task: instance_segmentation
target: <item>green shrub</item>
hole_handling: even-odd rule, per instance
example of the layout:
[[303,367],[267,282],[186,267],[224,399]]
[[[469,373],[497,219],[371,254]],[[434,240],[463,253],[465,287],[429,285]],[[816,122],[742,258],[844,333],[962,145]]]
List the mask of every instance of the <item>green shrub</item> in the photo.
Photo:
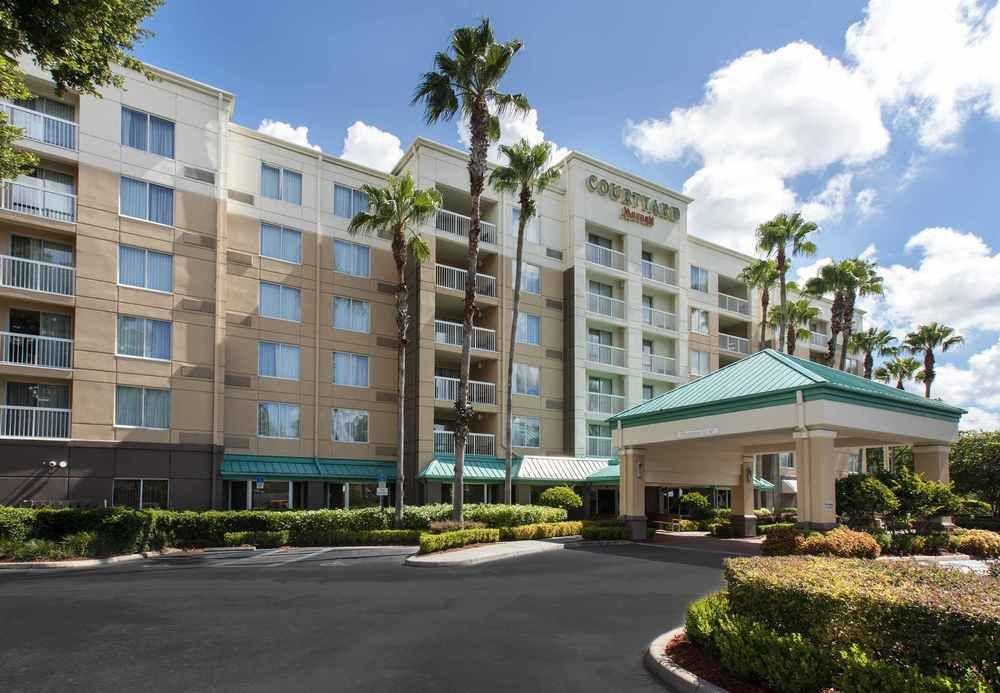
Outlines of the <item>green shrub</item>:
[[684,532],[692,532],[701,530],[698,522],[687,519],[681,519],[677,522],[675,531]]
[[23,541],[29,537],[35,522],[36,513],[33,509],[27,508],[0,506],[0,541],[8,540],[18,542]]
[[735,536],[735,529],[729,520],[712,522],[708,526],[709,530],[712,536],[723,538],[730,538]]
[[888,553],[891,547],[893,537],[889,532],[883,531],[875,531],[871,533],[879,545],[882,553]]
[[476,544],[500,542],[500,529],[464,529],[438,534],[422,533],[419,538],[419,553],[424,554]]
[[501,541],[510,541],[540,539],[579,535],[582,531],[582,521],[566,521],[557,523],[540,523],[515,527],[499,528]]
[[559,508],[566,510],[577,509],[582,507],[583,502],[581,497],[568,486],[554,486],[543,491],[539,496],[538,503],[543,506]]
[[489,528],[509,527],[540,523],[561,522],[567,520],[567,513],[565,509],[533,505],[506,505],[476,504],[465,507],[464,519],[482,522]]
[[484,523],[480,522],[466,521],[462,523],[452,520],[443,520],[439,521],[432,521],[429,527],[429,531],[433,533],[438,533],[463,529],[478,529],[487,527]]
[[904,556],[915,555],[923,555],[925,550],[925,537],[921,535],[906,533],[897,533],[892,536],[892,541],[888,551],[894,555]]
[[794,523],[783,523],[778,523],[759,525],[756,528],[757,534],[765,536],[775,531],[779,531],[796,528]]
[[797,507],[783,507],[778,513],[778,520],[781,522],[788,522],[795,523],[797,520]]
[[806,540],[801,532],[794,525],[771,529],[766,535],[761,547],[762,554],[766,556],[775,556],[792,555],[801,553]]
[[953,516],[953,522],[959,527],[970,529],[983,529],[1000,532],[1000,518],[975,516]]
[[65,556],[70,557],[83,558],[90,557],[98,553],[104,553],[98,539],[98,535],[93,532],[78,532],[78,533],[67,535],[58,542]]
[[626,528],[620,524],[613,525],[599,524],[584,524],[581,531],[583,539],[588,540],[622,540],[627,539],[627,535]]
[[775,517],[771,510],[766,508],[759,509],[755,509],[754,514],[756,518],[757,525],[767,525],[775,523]]
[[838,514],[846,516],[852,526],[872,527],[875,523],[875,517],[896,510],[899,506],[899,500],[886,484],[871,475],[861,474],[852,474],[836,480],[836,506]]
[[680,500],[680,507],[681,511],[697,521],[705,521],[715,519],[714,509],[709,499],[704,495],[698,492],[690,492],[684,494]]
[[964,531],[957,537],[957,548],[961,553],[965,553],[978,558],[1000,558],[1000,533],[977,529]]
[[717,655],[714,645],[713,632],[722,617],[728,613],[728,601],[724,592],[717,592],[692,602],[687,609],[685,623],[686,637],[692,642],[707,649]]
[[802,547],[802,553],[814,555],[827,555],[845,558],[863,558],[874,559],[880,554],[881,548],[873,536],[867,533],[855,531],[845,527],[837,527],[825,534],[808,535]]
[[274,548],[289,545],[289,534],[287,530],[280,530],[278,531],[264,531],[252,532],[248,531],[238,532],[228,532],[224,534],[223,543],[227,546],[234,546],[251,545],[263,548]]
[[0,542],[0,560],[17,562],[53,560],[59,560],[67,557],[63,548],[60,543],[54,540],[35,538],[20,542],[7,540]]

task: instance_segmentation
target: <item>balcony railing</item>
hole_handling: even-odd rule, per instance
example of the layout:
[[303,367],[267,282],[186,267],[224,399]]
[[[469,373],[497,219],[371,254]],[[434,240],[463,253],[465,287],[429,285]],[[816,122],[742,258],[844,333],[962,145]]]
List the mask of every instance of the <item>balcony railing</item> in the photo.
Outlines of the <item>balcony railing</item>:
[[[461,347],[463,344],[464,324],[440,320],[435,320],[435,339],[437,343]],[[478,327],[474,327],[471,339],[471,348],[479,350],[496,351],[496,335],[495,330]]]
[[719,334],[719,348],[731,352],[746,354],[750,354],[750,344],[749,339],[737,336],[725,334]]
[[750,315],[750,304],[748,300],[722,293],[719,294],[719,307],[725,310],[746,315]]
[[[495,438],[494,434],[468,433],[466,440],[466,455],[472,455],[495,456]],[[434,453],[455,454],[454,432],[450,431],[434,431]]]
[[810,332],[810,338],[809,343],[811,347],[815,347],[825,349],[828,347],[829,336],[824,333],[814,332]]
[[618,395],[588,392],[588,396],[587,411],[594,414],[611,416],[624,410],[625,406],[625,400],[624,396]]
[[591,457],[613,457],[613,449],[612,438],[608,438],[595,436],[587,436],[587,455]]
[[625,320],[625,301],[588,292],[588,311],[594,313],[621,320]]
[[642,368],[644,372],[659,375],[676,375],[676,358],[647,353],[643,353]]
[[[436,229],[440,231],[464,238],[468,238],[471,221],[469,217],[447,210],[438,210],[436,217]],[[480,242],[495,245],[497,240],[496,226],[492,223],[480,220]]]
[[0,208],[10,211],[70,223],[75,222],[76,195],[49,190],[22,182],[4,181],[0,193]]
[[5,102],[0,102],[0,110],[6,114],[8,123],[22,129],[24,138],[34,140],[65,149],[77,150],[77,126],[75,122],[44,114],[40,112]]
[[641,260],[641,272],[643,279],[670,285],[677,286],[677,269],[645,260]]
[[642,319],[643,323],[657,329],[676,331],[678,330],[678,315],[643,305],[642,310]]
[[[468,399],[472,404],[496,405],[496,387],[494,383],[470,380],[468,384]],[[452,402],[457,401],[460,379],[440,376],[435,376],[435,399]]]
[[[447,265],[436,264],[436,284],[442,287],[465,292],[466,270],[452,267]],[[485,296],[496,297],[496,280],[493,276],[477,272],[476,278],[477,294]]]
[[593,362],[606,365],[621,367],[625,367],[625,349],[595,342],[587,342],[587,360]]
[[626,266],[626,257],[624,253],[605,247],[590,243],[586,243],[586,258],[588,262],[597,264],[618,270],[624,271]]
[[10,256],[0,255],[0,287],[26,290],[68,296],[74,295],[75,271],[73,267],[14,257]]
[[68,339],[49,337],[7,332],[0,332],[0,363],[37,367],[67,369],[71,367],[73,341]]
[[0,405],[0,438],[37,439],[68,439],[70,435],[70,410],[49,408],[20,406]]

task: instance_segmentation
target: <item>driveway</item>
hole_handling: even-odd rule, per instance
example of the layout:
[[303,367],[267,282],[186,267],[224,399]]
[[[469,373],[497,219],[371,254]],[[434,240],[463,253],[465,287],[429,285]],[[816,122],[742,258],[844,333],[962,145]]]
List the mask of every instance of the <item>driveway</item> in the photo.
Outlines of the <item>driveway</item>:
[[574,548],[471,568],[443,569],[404,567],[404,550],[293,550],[293,554],[271,553],[245,562],[236,556],[170,559],[88,571],[0,576],[0,691],[126,690],[133,691],[422,691],[662,691],[642,668],[641,654],[652,637],[682,622],[685,606],[694,598],[721,586],[721,553],[656,546],[624,545]]

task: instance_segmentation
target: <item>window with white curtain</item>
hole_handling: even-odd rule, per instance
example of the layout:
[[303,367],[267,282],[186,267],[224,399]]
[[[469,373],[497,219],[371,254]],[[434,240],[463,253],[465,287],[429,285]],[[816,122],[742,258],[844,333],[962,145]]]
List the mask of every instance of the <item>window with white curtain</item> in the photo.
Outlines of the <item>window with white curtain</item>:
[[369,332],[370,316],[370,305],[367,301],[346,297],[334,297],[333,312],[333,324],[334,328],[360,332]]
[[357,387],[369,387],[369,356],[345,352],[333,352],[333,384]]
[[370,250],[368,246],[338,239],[334,240],[334,271],[358,277],[368,277],[370,273]]
[[301,298],[299,289],[279,284],[261,281],[260,285],[259,314],[263,317],[268,317],[297,322],[301,321]]
[[260,342],[258,350],[258,376],[265,377],[298,380],[300,369],[300,346],[271,342]]
[[[527,263],[522,263],[521,288],[523,292],[534,294],[541,294],[540,267]],[[516,272],[516,264],[512,262],[512,272]]]
[[124,245],[119,245],[118,284],[168,293],[172,291],[172,255],[155,251]]
[[333,441],[340,442],[368,443],[368,421],[369,415],[367,411],[344,409],[333,409],[331,415],[331,433]]
[[128,427],[158,429],[170,429],[170,390],[118,385],[116,389],[115,418],[115,425],[121,427]]
[[[524,236],[524,241],[537,244],[541,242],[540,231],[540,219],[536,213],[527,223],[525,227]],[[520,215],[520,207],[512,207],[512,216],[511,235],[516,240],[519,227]]]
[[274,402],[258,402],[258,436],[274,438],[299,438],[300,407],[296,404]]
[[334,212],[336,216],[349,219],[359,212],[368,211],[369,207],[368,194],[361,190],[338,184],[334,186]]
[[121,140],[123,145],[149,152],[169,158],[174,158],[175,129],[174,122],[123,106],[121,114]]
[[528,448],[536,448],[540,447],[540,418],[531,416],[514,416],[512,426],[512,444],[515,447]]
[[301,264],[302,248],[302,240],[300,231],[263,222],[261,223],[260,255],[262,256],[297,264]]
[[695,290],[708,293],[709,289],[709,274],[708,270],[697,266],[691,265],[690,268],[690,280],[691,288]]
[[690,331],[702,334],[709,334],[709,311],[697,308],[690,308]]
[[120,214],[169,226],[173,226],[174,208],[174,189],[122,176],[120,187]]
[[302,174],[296,171],[262,163],[261,168],[261,195],[268,198],[286,201],[298,205],[302,205]]
[[513,369],[513,390],[514,394],[534,396],[539,396],[540,392],[540,371],[538,367],[524,364],[519,364],[515,363]]
[[518,313],[517,335],[517,342],[520,343],[534,345],[540,345],[540,330],[541,320],[539,315],[521,312]]
[[710,371],[710,356],[709,352],[690,350],[689,355],[689,368],[691,376],[700,376],[707,375]]
[[170,321],[165,321],[133,316],[118,315],[117,355],[160,360],[169,360],[171,356],[171,325]]

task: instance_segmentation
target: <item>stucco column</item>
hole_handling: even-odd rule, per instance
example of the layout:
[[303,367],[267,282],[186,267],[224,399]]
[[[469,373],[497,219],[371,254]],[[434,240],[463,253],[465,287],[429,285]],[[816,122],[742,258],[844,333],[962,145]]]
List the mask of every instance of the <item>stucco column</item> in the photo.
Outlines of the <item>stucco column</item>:
[[731,522],[737,536],[746,537],[756,536],[756,517],[754,513],[754,492],[753,481],[754,459],[753,455],[744,455],[740,467],[740,482],[732,491]]
[[[915,445],[912,447],[914,466],[914,472],[923,476],[926,480],[941,482],[946,484],[950,483],[949,455],[951,446],[945,445],[931,445],[921,446]],[[951,516],[941,516],[933,519],[932,524],[947,528],[952,526]]]
[[795,460],[798,482],[797,506],[799,524],[813,529],[829,529],[836,525],[835,500],[835,481],[836,455],[834,449],[836,437],[836,432],[828,430],[819,429],[807,431],[794,432],[796,447]]
[[645,450],[637,448],[626,448],[619,452],[620,466],[619,512],[626,525],[628,535],[631,540],[645,540],[646,534],[645,498],[643,481]]

